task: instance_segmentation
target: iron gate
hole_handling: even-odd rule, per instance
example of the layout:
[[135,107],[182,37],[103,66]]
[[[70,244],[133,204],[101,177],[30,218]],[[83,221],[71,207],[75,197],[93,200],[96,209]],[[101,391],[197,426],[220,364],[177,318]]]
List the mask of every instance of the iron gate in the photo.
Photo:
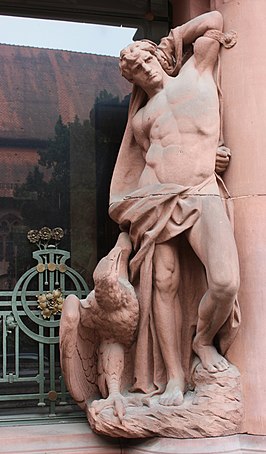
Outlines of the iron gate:
[[0,292],[0,321],[2,325],[1,360],[0,384],[1,388],[0,398],[1,418],[2,423],[16,419],[28,419],[43,420],[62,416],[71,417],[73,408],[62,377],[59,362],[59,353],[58,348],[60,315],[65,297],[70,293],[74,293],[80,298],[84,298],[88,293],[88,288],[83,278],[72,268],[65,263],[70,259],[70,252],[58,249],[56,245],[48,245],[49,241],[38,242],[39,249],[32,254],[37,264],[23,274],[12,292]]

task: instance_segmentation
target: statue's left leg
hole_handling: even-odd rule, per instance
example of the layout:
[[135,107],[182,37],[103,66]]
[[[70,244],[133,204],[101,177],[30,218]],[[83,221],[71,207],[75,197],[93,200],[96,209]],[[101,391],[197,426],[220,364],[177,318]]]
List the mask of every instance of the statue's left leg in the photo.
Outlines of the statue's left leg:
[[217,351],[213,344],[214,337],[223,325],[229,316],[232,310],[239,286],[239,267],[237,251],[232,229],[223,207],[222,203],[219,197],[215,196],[203,196],[202,211],[201,216],[187,233],[188,240],[197,255],[205,267],[207,279],[208,288],[199,305],[197,329],[195,338],[193,344],[193,349],[200,359],[204,368],[211,372],[223,371],[228,368],[228,362]]

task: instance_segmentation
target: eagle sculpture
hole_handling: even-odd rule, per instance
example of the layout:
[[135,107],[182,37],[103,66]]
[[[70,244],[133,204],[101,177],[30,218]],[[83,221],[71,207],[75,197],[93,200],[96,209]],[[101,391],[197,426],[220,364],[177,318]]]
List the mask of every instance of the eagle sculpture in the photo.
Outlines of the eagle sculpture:
[[[74,399],[84,411],[89,404],[97,413],[108,407],[112,407],[114,415],[121,419],[125,412],[125,400],[121,393],[121,382],[124,366],[124,350],[132,345],[137,328],[139,316],[139,304],[133,287],[128,280],[128,261],[132,247],[128,234],[123,232],[119,236],[116,244],[109,254],[100,261],[95,269],[93,276],[95,286],[86,299],[80,300],[74,295],[69,295],[64,302],[60,326],[60,349],[61,365],[67,388]],[[99,401],[100,395],[105,399]]]

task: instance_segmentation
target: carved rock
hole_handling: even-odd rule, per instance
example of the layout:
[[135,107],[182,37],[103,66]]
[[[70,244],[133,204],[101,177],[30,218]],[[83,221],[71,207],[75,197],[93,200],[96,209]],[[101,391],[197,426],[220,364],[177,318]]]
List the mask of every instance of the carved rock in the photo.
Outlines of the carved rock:
[[238,369],[232,365],[226,371],[210,374],[199,363],[194,373],[195,390],[186,392],[184,403],[176,407],[168,407],[158,404],[158,396],[142,401],[150,406],[127,407],[126,414],[121,422],[114,414],[112,409],[105,410],[96,415],[93,409],[87,406],[87,416],[93,430],[100,434],[115,437],[140,438],[156,436],[182,438],[188,438],[218,436],[224,436],[236,433],[239,431],[243,410],[240,389],[240,375]]

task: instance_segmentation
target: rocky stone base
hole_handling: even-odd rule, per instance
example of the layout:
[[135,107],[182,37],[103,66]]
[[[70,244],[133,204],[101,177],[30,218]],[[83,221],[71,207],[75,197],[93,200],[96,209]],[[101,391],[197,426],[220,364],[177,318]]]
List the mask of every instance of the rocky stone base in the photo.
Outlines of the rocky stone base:
[[240,375],[238,369],[231,364],[227,371],[210,374],[198,364],[194,374],[195,390],[187,392],[182,405],[168,407],[158,404],[158,395],[149,399],[149,406],[128,406],[124,417],[121,421],[113,415],[113,409],[107,409],[96,415],[94,411],[90,411],[90,407],[87,408],[87,417],[92,428],[96,433],[113,437],[140,438],[157,436],[179,438],[196,438],[231,435],[239,432],[243,409],[241,400],[240,381]]

